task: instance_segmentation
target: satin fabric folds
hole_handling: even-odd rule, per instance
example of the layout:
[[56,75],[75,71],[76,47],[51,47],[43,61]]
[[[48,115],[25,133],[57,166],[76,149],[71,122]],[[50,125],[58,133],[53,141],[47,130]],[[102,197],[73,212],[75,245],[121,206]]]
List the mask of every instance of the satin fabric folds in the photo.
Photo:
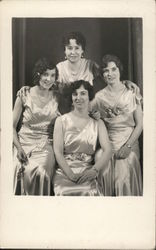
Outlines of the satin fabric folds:
[[142,179],[141,168],[139,160],[139,148],[138,141],[135,142],[128,157],[125,159],[116,159],[115,154],[120,148],[122,146],[126,143],[128,139],[131,135],[135,127],[135,123],[133,113],[137,109],[137,104],[141,103],[142,98],[138,86],[135,93],[131,90],[129,90],[123,85],[122,90],[116,95],[112,95],[112,94],[107,87],[100,91],[96,94],[95,99],[92,104],[92,109],[97,109],[100,111],[102,119],[103,119],[107,127],[110,141],[112,145],[113,151],[112,159],[103,173],[102,179],[103,185],[103,193],[105,196],[109,196],[113,195],[118,196],[124,196],[129,195],[138,196],[142,195]]
[[[81,130],[74,124],[71,118],[70,113],[61,116],[63,126],[64,142],[64,156],[67,163],[74,173],[83,173],[84,170],[92,168],[93,164],[93,157],[95,152],[97,141],[98,129],[98,125],[97,121],[90,118],[86,126]],[[78,184],[70,180],[64,173],[62,169],[58,166],[53,182],[54,184],[54,191],[55,195],[60,196],[62,195],[67,196],[97,196],[101,195],[98,185],[97,180],[95,179],[91,181],[84,182],[83,184]]]
[[52,145],[52,140],[53,126],[56,118],[59,114],[58,109],[58,105],[54,97],[42,108],[39,108],[34,102],[33,98],[31,96],[29,92],[26,97],[22,97],[22,101],[25,109],[24,109],[22,125],[20,130],[18,134],[18,137],[22,147],[27,155],[28,159],[28,163],[24,166],[24,170],[23,174],[20,174],[21,165],[17,157],[17,151],[15,147],[14,149],[14,194],[19,195],[51,195],[52,185],[51,181],[54,169],[54,155]]

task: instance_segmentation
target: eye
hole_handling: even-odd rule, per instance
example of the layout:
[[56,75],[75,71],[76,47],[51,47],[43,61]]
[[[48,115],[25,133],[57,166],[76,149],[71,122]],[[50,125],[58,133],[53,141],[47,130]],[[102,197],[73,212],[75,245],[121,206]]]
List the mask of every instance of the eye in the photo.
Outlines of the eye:
[[72,47],[70,46],[65,47],[69,50],[72,50]]
[[114,67],[113,66],[112,71],[116,71],[117,69],[118,68]]
[[72,96],[77,96],[77,94],[78,93],[74,92],[73,91]]
[[82,94],[80,95],[86,95],[86,91],[84,91],[80,93]]

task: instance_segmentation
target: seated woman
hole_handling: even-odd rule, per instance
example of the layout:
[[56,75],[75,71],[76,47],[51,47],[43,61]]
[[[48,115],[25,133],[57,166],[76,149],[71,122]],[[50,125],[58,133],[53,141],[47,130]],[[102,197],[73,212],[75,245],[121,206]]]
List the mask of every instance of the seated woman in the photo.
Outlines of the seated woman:
[[[112,189],[112,195],[113,193],[117,196],[133,195],[137,196],[142,195],[142,182],[141,169],[139,159],[139,150],[138,139],[142,131],[143,124],[142,119],[142,108],[141,103],[142,99],[139,88],[137,86],[135,92],[129,90],[126,86],[122,84],[120,77],[122,73],[123,67],[121,62],[117,56],[111,55],[105,55],[102,60],[102,67],[103,77],[107,86],[98,92],[97,92],[94,100],[91,105],[93,110],[99,110],[101,117],[104,121],[108,130],[109,138],[111,142],[113,151],[112,163],[112,167],[103,172],[103,183],[108,183],[108,177],[112,174],[114,179]],[[104,195],[110,195],[106,191],[105,185],[103,187],[103,191]]]
[[[57,76],[57,69],[55,65],[47,61],[47,59],[43,58],[36,62],[33,72],[33,83],[35,84],[25,96],[17,96],[13,112],[13,132],[14,154],[14,164],[15,168],[14,183],[14,193],[17,195],[51,195],[51,182],[54,169],[55,161],[52,144],[52,132],[55,120],[59,114],[58,109],[58,104],[54,89],[55,83]],[[16,127],[22,114],[22,125],[20,131],[17,133]]]
[[[54,185],[54,192],[56,196],[62,195],[67,196],[98,196],[102,195],[97,181],[99,172],[104,169],[108,162],[111,157],[111,148],[106,129],[104,124],[102,120],[97,121],[92,118],[88,115],[88,109],[89,103],[94,97],[93,91],[93,87],[87,82],[83,80],[79,80],[74,82],[68,87],[70,100],[73,107],[72,111],[57,118],[55,123],[54,132],[54,150],[56,158],[58,165],[53,181]],[[100,159],[97,160],[95,164],[93,161],[95,152],[98,142],[103,150]]]

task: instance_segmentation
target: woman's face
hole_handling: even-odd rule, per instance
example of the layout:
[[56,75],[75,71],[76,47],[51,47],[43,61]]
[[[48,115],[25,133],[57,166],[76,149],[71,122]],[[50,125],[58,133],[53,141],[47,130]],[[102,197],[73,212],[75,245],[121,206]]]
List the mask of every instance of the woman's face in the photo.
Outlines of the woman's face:
[[56,74],[56,69],[47,69],[42,75],[41,73],[40,82],[39,80],[39,85],[44,89],[49,89],[55,84]]
[[75,90],[75,92],[73,92],[72,96],[72,100],[74,107],[74,108],[79,109],[83,109],[88,108],[89,100],[88,90],[85,89],[83,85],[81,87]]
[[103,68],[103,75],[104,79],[107,84],[112,84],[118,82],[120,79],[120,73],[119,69],[116,64],[115,62],[108,62],[107,67],[105,68]]
[[67,60],[68,60],[73,63],[79,61],[84,51],[83,50],[81,45],[78,45],[75,39],[71,39],[70,38],[69,43],[66,47],[65,45],[65,53]]

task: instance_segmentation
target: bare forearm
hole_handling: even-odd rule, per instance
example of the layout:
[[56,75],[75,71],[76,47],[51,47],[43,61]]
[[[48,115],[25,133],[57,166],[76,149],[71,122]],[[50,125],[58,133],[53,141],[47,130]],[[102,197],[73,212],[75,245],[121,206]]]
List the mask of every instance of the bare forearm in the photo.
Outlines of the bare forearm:
[[130,144],[132,147],[133,145],[136,141],[136,139],[137,141],[142,131],[142,127],[143,128],[141,124],[139,125],[137,125],[134,130],[130,137],[127,141],[126,144]]
[[99,171],[105,167],[105,165],[106,167],[108,163],[111,158],[112,154],[112,151],[110,146],[108,149],[104,151],[102,149],[102,152],[100,156],[95,162],[94,166],[93,167],[97,169]]
[[68,177],[70,174],[73,174],[73,172],[68,165],[64,157],[61,153],[57,152],[58,153],[55,152],[57,163],[58,161],[59,166],[64,172]]
[[18,139],[17,133],[15,128],[13,128],[13,143],[17,149],[23,148],[22,147]]

